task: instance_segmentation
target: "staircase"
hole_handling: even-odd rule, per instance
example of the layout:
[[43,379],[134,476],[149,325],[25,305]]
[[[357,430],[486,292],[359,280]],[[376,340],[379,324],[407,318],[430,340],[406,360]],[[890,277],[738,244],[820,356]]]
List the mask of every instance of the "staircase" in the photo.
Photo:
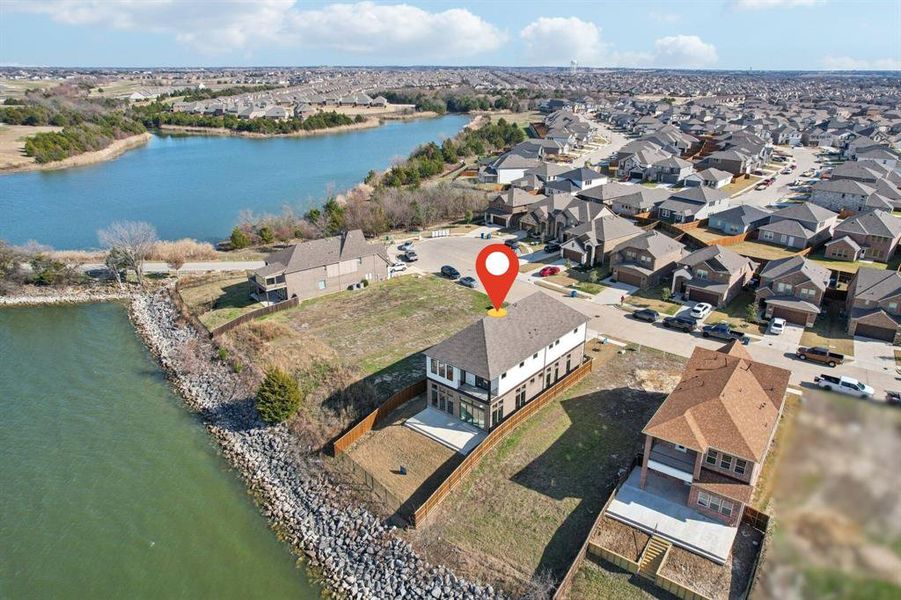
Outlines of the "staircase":
[[653,536],[649,541],[644,550],[640,559],[638,573],[644,577],[653,578],[659,569],[667,552],[672,545],[671,543],[657,536]]

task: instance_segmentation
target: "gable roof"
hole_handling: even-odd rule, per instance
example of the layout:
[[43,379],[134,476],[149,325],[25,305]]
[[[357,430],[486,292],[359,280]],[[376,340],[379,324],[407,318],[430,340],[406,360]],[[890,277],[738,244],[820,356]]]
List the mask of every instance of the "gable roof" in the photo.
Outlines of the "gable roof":
[[850,234],[873,235],[892,239],[901,234],[901,221],[886,211],[877,209],[872,211],[861,213],[846,219],[834,229],[835,238],[842,234]]
[[777,425],[782,403],[790,377],[790,371],[752,360],[746,351],[735,341],[716,351],[696,347],[686,366],[679,384],[669,395],[645,427],[643,433],[702,452],[711,448],[758,463],[765,457],[773,431]]
[[588,322],[588,317],[542,292],[537,292],[507,307],[508,315],[502,318],[484,317],[426,351],[427,356],[449,364],[488,380],[495,378],[571,331]]
[[720,190],[704,186],[697,186],[684,189],[672,195],[671,198],[691,202],[707,204],[722,200],[728,198],[728,194]]
[[773,213],[774,220],[783,219],[789,219],[803,222],[816,223],[822,222],[837,216],[837,213],[831,211],[818,205],[807,202],[794,204]]
[[706,263],[719,272],[734,273],[748,266],[755,267],[755,263],[748,258],[740,255],[726,247],[715,245],[703,248],[687,255],[678,261],[678,264],[693,267],[702,263]]
[[361,230],[351,230],[342,235],[308,241],[293,245],[271,254],[266,260],[266,266],[254,272],[262,276],[280,272],[291,273],[338,263],[342,261],[377,255],[388,261],[387,251],[383,245],[367,242]]
[[860,267],[855,277],[856,281],[854,289],[854,299],[877,301],[901,294],[901,274],[897,271],[875,269],[867,267]]
[[734,223],[740,223],[743,225],[750,225],[757,221],[768,217],[772,214],[771,211],[745,204],[741,204],[715,214],[717,219]]
[[801,272],[812,282],[824,289],[830,277],[830,271],[824,267],[812,261],[800,256],[792,256],[784,258],[770,261],[761,269],[760,274],[761,278],[776,278],[796,272]]

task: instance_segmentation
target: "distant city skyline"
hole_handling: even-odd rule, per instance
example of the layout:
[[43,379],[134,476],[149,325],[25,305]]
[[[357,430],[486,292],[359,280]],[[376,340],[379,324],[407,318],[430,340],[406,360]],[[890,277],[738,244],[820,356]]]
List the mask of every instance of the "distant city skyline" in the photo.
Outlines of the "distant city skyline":
[[328,3],[287,0],[227,1],[182,1],[0,0],[0,66],[133,67],[361,65],[416,65],[569,66],[574,59],[582,67],[618,67],[747,70],[901,70],[901,0],[858,2],[814,0],[748,0],[665,2],[599,2],[469,1]]

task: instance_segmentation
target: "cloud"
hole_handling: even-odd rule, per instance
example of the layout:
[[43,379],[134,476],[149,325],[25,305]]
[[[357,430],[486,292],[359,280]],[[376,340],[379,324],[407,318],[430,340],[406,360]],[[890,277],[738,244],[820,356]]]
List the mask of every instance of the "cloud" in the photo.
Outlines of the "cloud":
[[574,17],[542,17],[521,29],[520,36],[525,42],[527,57],[531,63],[545,65],[567,63],[572,59],[585,66],[601,66],[607,58],[607,45],[603,42],[600,28],[593,23]]
[[826,0],[736,0],[731,3],[732,8],[736,10],[753,10],[777,8],[787,7],[788,8],[803,6],[810,6],[823,3]]
[[718,56],[715,46],[705,42],[699,37],[695,35],[676,35],[660,38],[655,41],[653,53],[653,65],[660,67],[683,68],[700,68],[713,66],[718,62]]
[[894,58],[866,59],[858,59],[847,56],[833,57],[835,56],[827,56],[821,62],[824,69],[831,70],[901,70],[901,59]]
[[410,62],[423,58],[451,61],[498,48],[508,37],[499,29],[465,9],[450,9],[439,12],[431,12],[406,4],[378,4],[367,2],[330,4],[320,8],[303,10],[295,0],[212,0],[207,2],[172,0],[4,0],[4,7],[16,11],[46,14],[56,21],[73,25],[99,25],[122,30],[140,30],[172,35],[177,41],[207,54],[222,54],[266,45],[301,46],[326,48],[352,54]]

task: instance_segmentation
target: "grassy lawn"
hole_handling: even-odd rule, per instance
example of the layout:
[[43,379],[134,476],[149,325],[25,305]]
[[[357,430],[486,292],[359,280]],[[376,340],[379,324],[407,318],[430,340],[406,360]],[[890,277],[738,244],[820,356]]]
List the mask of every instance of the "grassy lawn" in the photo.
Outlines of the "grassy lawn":
[[607,498],[619,469],[627,465],[641,446],[641,428],[673,386],[685,360],[656,351],[616,353],[616,348],[603,346],[594,372],[559,400],[543,408],[500,443],[437,510],[434,518],[419,535],[440,539],[449,547],[440,558],[451,562],[458,573],[485,580],[500,580],[506,590],[517,596],[525,591],[533,577],[562,577],[586,536],[590,527]]
[[571,287],[588,294],[596,294],[607,288],[607,286],[603,284],[579,281],[578,283],[570,285]]
[[222,325],[244,314],[262,306],[250,297],[253,287],[245,276],[237,277],[233,275],[215,275],[213,276],[202,276],[195,279],[184,279],[180,291],[182,298],[190,309],[206,327],[212,329]]
[[680,310],[682,305],[677,303],[663,300],[662,296],[664,285],[644,290],[639,289],[627,298],[627,303],[639,307],[652,309],[662,314],[673,315]]
[[847,356],[854,356],[853,338],[847,334],[845,321],[839,317],[837,313],[830,311],[819,315],[812,328],[806,328],[801,338],[801,346],[824,346]]
[[714,310],[704,322],[708,324],[716,324],[724,321],[728,323],[732,328],[736,328],[753,333],[759,332],[759,326],[746,322],[747,312],[747,307],[753,304],[754,300],[754,296],[751,292],[743,290],[728,304],[724,307]]
[[870,261],[864,261],[852,262],[826,258],[824,249],[820,249],[810,255],[812,260],[830,270],[848,273],[856,273],[861,266],[879,270],[887,270],[885,269],[897,270],[901,262],[901,255],[895,257],[888,264],[880,262]]
[[749,176],[748,179],[740,178],[737,179],[719,189],[730,196],[744,191],[754,186],[763,178],[756,176]]
[[798,251],[792,251],[778,246],[752,241],[746,241],[733,245],[729,246],[730,249],[741,255],[751,258],[758,258],[766,260],[772,260],[789,257],[796,255]]
[[620,569],[611,564],[602,566],[589,557],[585,560],[576,573],[569,595],[570,600],[643,600],[649,597],[629,581],[637,578],[630,573]]

